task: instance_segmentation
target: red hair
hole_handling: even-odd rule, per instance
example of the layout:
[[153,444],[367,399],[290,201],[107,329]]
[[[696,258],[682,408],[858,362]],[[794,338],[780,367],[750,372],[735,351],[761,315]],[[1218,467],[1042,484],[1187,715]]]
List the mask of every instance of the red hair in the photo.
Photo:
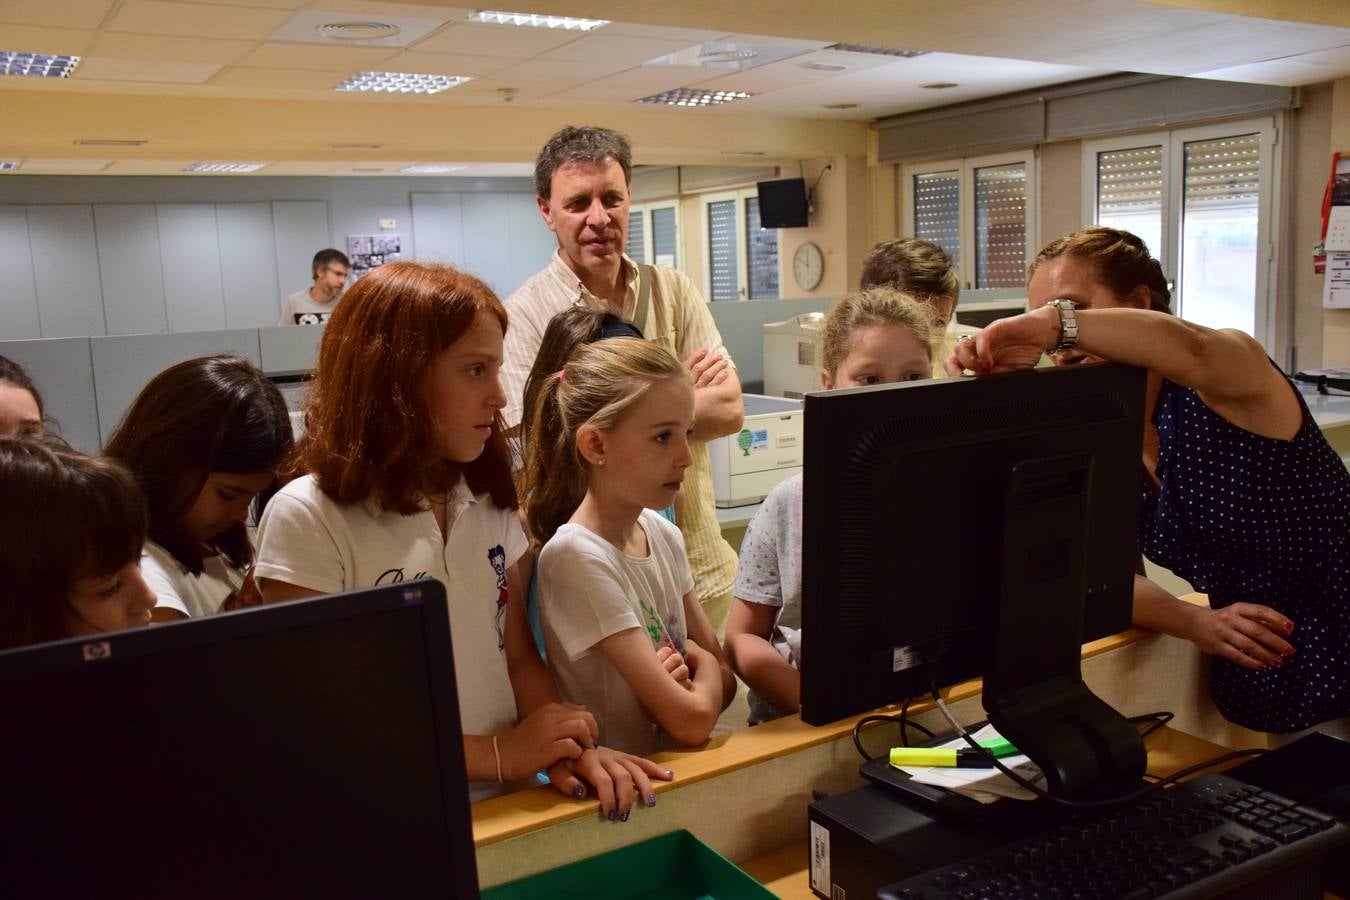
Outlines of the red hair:
[[425,397],[425,379],[436,357],[468,333],[479,315],[494,318],[505,332],[508,317],[498,298],[484,282],[449,266],[401,261],[374,268],[347,291],[325,326],[306,409],[304,435],[297,448],[297,469],[314,474],[321,491],[339,503],[354,504],[373,499],[383,509],[410,515],[419,509],[424,498],[445,495],[462,479],[473,492],[488,492],[498,508],[513,509],[518,505],[499,414],[481,456],[468,464],[447,460],[439,445]]

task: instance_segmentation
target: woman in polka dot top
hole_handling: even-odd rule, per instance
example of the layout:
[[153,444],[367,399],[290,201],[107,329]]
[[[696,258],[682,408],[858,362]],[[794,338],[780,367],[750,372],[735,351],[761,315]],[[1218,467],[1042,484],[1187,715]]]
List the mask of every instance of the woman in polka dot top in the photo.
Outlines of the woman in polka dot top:
[[[960,343],[947,368],[982,373],[1031,367],[1046,350],[1060,366],[1108,359],[1148,368],[1143,485],[1138,530],[1140,552],[1209,594],[1209,609],[1181,602],[1141,576],[1135,580],[1134,622],[1190,640],[1216,657],[1210,681],[1215,704],[1228,720],[1255,730],[1289,733],[1350,716],[1350,505],[1350,472],[1325,440],[1298,393],[1255,340],[1238,331],[1208,329],[1171,316],[1168,282],[1141,240],[1128,232],[1093,226],[1049,243],[1030,266],[1029,313],[994,322],[973,341]],[[1065,333],[1070,317],[1077,320],[1077,340]],[[1070,300],[1074,312],[1062,311],[1050,301]]]

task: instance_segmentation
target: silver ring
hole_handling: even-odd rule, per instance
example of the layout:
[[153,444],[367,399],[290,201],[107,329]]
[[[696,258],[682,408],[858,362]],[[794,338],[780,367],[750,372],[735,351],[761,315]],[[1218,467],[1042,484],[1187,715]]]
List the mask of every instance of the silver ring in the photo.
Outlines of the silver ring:
[[969,334],[961,334],[956,337],[956,342],[958,343],[973,340],[972,336]]

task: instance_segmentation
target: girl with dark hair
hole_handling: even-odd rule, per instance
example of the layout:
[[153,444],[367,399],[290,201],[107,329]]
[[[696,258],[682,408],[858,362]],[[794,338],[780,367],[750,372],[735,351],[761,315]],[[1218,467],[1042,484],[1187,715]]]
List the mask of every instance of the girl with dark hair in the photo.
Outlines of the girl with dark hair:
[[1296,389],[1252,337],[1235,330],[1214,330],[1178,319],[1170,313],[1170,291],[1160,266],[1137,236],[1111,228],[1089,227],[1048,244],[1030,267],[1029,313],[992,322],[975,340],[960,343],[946,367],[954,374],[964,368],[982,373],[1031,367],[1045,350],[1061,366],[1109,359],[1148,369],[1143,462],[1146,474],[1137,526],[1140,552],[1209,595],[1209,608],[1181,602],[1142,576],[1135,581],[1134,622],[1192,641],[1216,658],[1210,672],[1213,700],[1225,718],[1250,729],[1288,735],[1314,726],[1350,735],[1350,657],[1343,650],[1350,637],[1350,474],[1321,432]]
[[44,415],[41,397],[34,383],[22,366],[6,357],[0,355],[0,436],[35,433],[42,431]]
[[10,512],[0,518],[0,650],[70,637],[147,625],[156,598],[143,581],[137,565],[146,532],[146,506],[134,479],[120,464],[76,452],[52,435],[30,438],[0,437],[0,508]]
[[289,417],[279,390],[262,372],[241,357],[222,355],[188,360],[168,368],[146,383],[105,446],[105,455],[124,464],[136,477],[148,501],[149,536],[142,559],[142,573],[157,595],[156,621],[207,615],[246,602],[253,590],[248,574],[254,555],[246,526],[252,500],[272,485],[292,443]]
[[498,379],[507,313],[485,283],[447,266],[397,261],[372,270],[352,287],[325,327],[308,399],[305,432],[296,450],[297,469],[307,474],[287,484],[268,505],[259,528],[259,557],[255,569],[264,598],[270,602],[431,576],[446,585],[468,773],[473,801],[502,792],[504,783],[525,781],[544,768],[558,790],[579,798],[593,785],[608,817],[627,817],[635,786],[649,806],[656,801],[649,780],[671,776],[657,765],[595,745],[596,721],[583,707],[563,703],[530,638],[516,564],[526,547],[499,413],[506,401]]

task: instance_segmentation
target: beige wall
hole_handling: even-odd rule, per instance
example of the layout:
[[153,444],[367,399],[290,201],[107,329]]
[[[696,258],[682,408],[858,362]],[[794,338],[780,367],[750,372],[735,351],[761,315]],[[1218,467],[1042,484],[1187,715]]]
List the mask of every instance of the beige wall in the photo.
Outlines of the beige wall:
[[[1329,153],[1337,151],[1350,155],[1350,77],[1334,81],[1330,115],[1330,144],[1324,150],[1321,164],[1319,184],[1324,184],[1329,172]],[[1323,310],[1322,365],[1329,366],[1350,364],[1350,309]],[[1318,276],[1318,294],[1320,298],[1322,276]],[[1316,194],[1320,201],[1321,191],[1320,186]]]
[[1074,231],[1083,224],[1082,205],[1082,143],[1078,141],[1065,141],[1041,145],[1039,167],[1039,238],[1034,244],[1039,248],[1052,240]]
[[[1281,242],[1280,279],[1277,285],[1277,295],[1283,301],[1291,290],[1293,298],[1293,342],[1298,351],[1296,365],[1303,369],[1321,367],[1324,358],[1322,293],[1324,276],[1313,273],[1311,249],[1320,239],[1320,206],[1328,172],[1333,86],[1327,83],[1301,88],[1301,107],[1288,115],[1287,122],[1290,137],[1284,162],[1292,167],[1284,183],[1294,196],[1285,198],[1285,205],[1291,212],[1286,235]],[[1277,317],[1277,337],[1283,347],[1289,335],[1289,315],[1283,313]],[[1288,309],[1282,301],[1281,314]]]

